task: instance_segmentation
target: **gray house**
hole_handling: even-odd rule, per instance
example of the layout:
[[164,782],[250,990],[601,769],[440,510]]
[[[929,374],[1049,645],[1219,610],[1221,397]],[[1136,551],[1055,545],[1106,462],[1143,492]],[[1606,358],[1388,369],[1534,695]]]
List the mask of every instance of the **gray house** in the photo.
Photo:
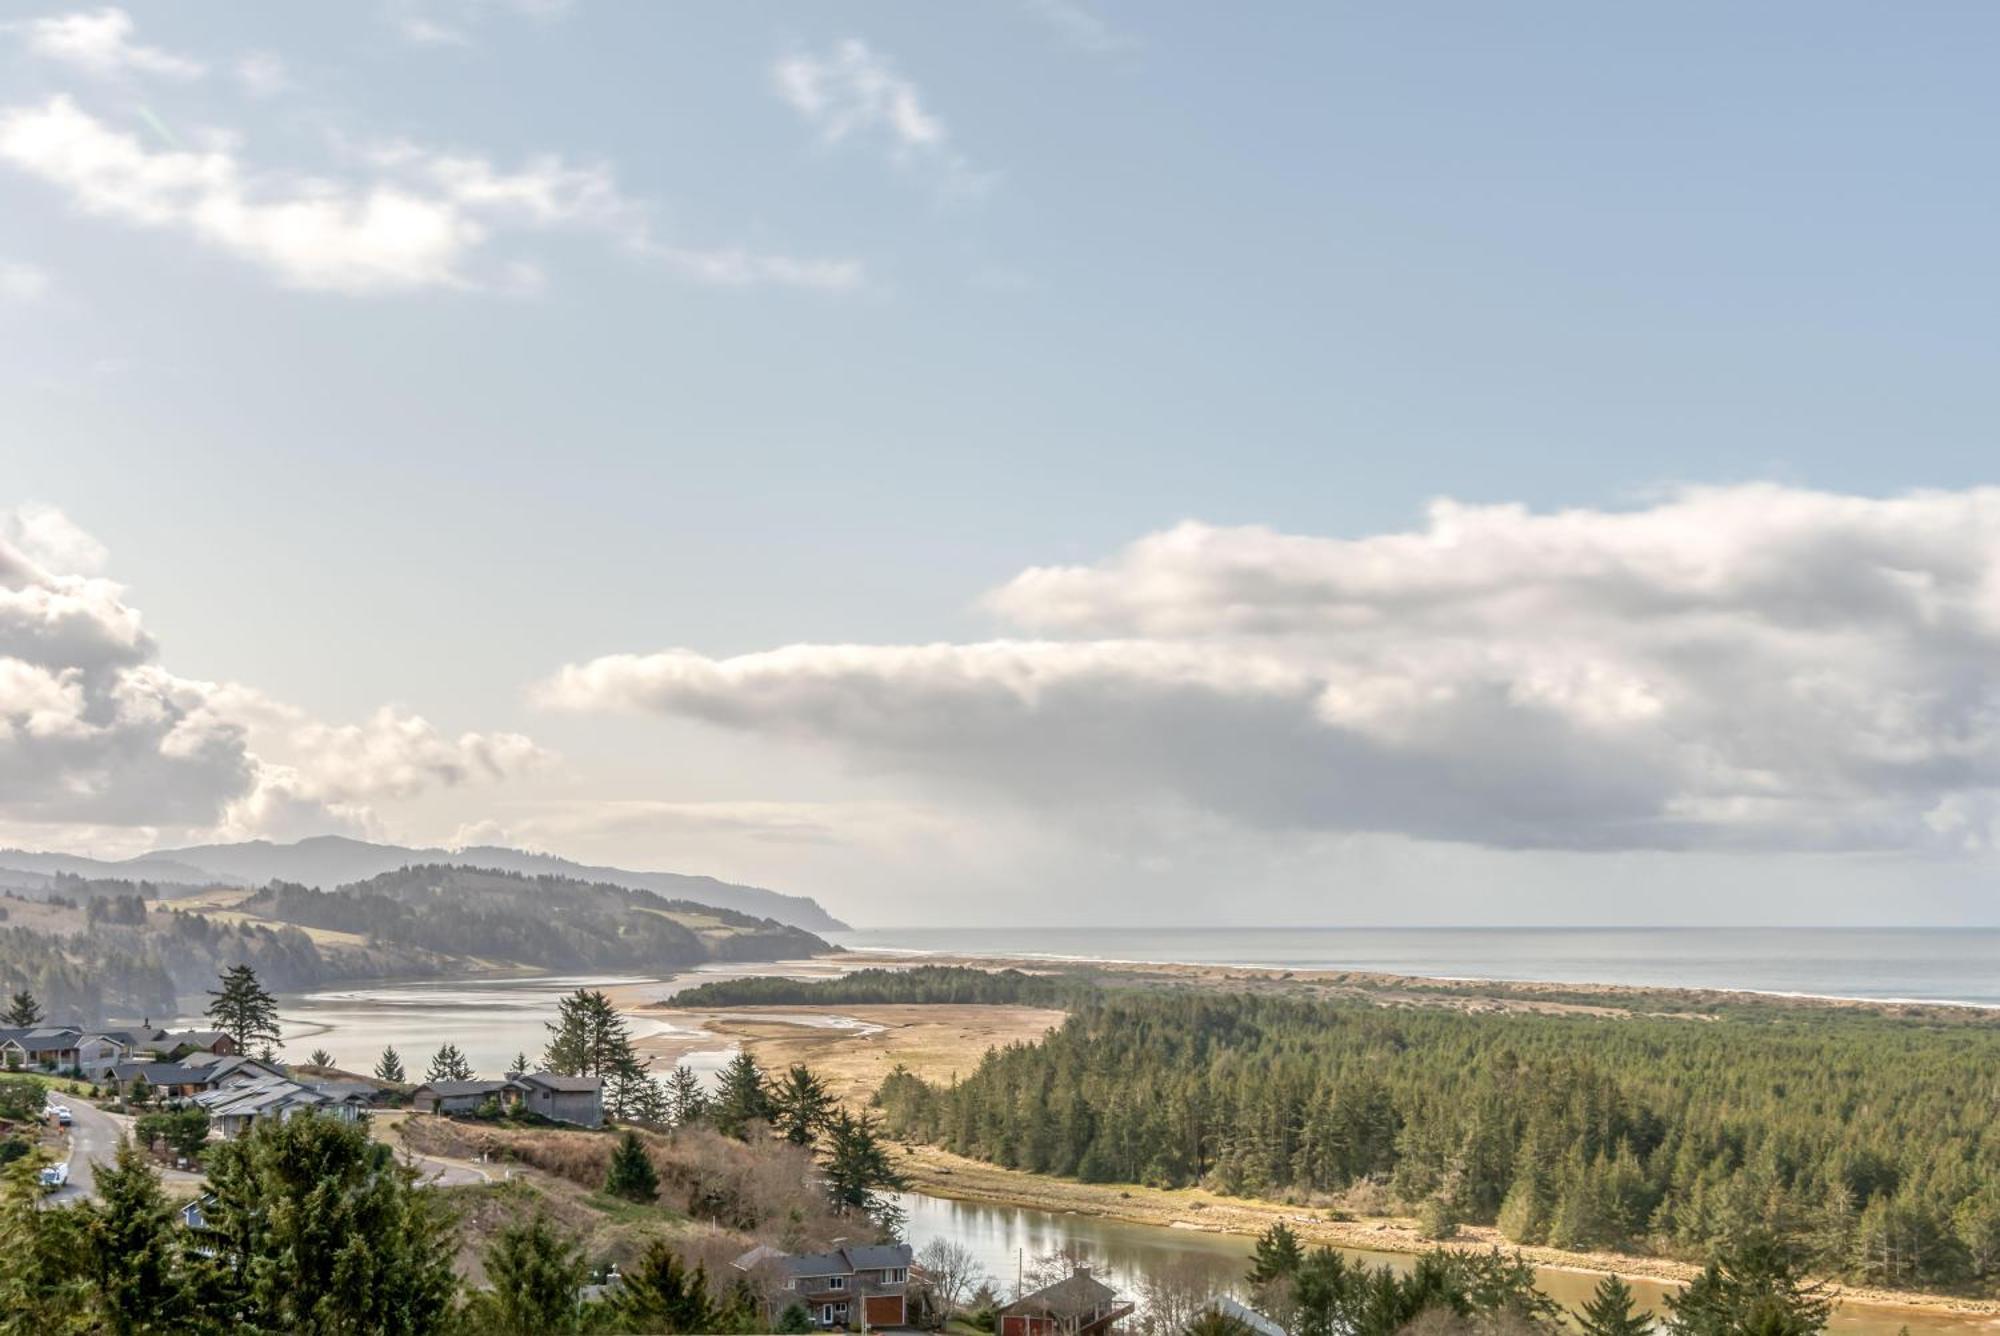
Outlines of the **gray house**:
[[503,1080],[448,1081],[423,1084],[412,1093],[411,1104],[416,1111],[454,1115],[476,1114],[490,1099],[510,1110],[531,1112],[555,1121],[591,1128],[602,1126],[602,1082],[600,1077],[573,1077],[540,1072],[520,1074],[511,1073]]

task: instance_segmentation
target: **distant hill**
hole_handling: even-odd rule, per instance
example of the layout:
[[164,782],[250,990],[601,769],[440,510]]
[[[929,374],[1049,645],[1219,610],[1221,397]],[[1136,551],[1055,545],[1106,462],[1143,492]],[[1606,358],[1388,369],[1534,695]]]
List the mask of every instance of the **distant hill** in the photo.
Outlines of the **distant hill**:
[[221,883],[256,887],[274,879],[328,890],[410,866],[435,865],[484,868],[610,884],[764,918],[811,931],[839,931],[848,928],[810,898],[724,882],[712,877],[587,865],[551,855],[487,845],[454,850],[380,844],[336,836],[321,836],[286,844],[258,841],[163,850],[120,862],[69,855],[0,850],[0,868],[48,876],[60,871],[87,877],[113,877],[190,884]]

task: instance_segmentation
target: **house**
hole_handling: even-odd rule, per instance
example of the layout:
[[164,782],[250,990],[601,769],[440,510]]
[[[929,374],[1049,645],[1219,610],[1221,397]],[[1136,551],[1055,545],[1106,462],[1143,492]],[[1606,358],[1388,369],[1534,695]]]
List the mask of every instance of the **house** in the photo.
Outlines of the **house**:
[[141,1075],[158,1094],[171,1097],[188,1097],[235,1084],[286,1076],[280,1068],[256,1059],[195,1052],[178,1061],[144,1060],[112,1064],[108,1069],[86,1071],[87,1076],[102,1083],[129,1090],[130,1083]]
[[350,1107],[361,1114],[374,1105],[380,1095],[380,1089],[371,1083],[357,1080],[328,1080],[307,1083],[311,1089],[326,1096],[335,1103]]
[[598,1076],[575,1077],[540,1072],[510,1075],[502,1080],[447,1081],[422,1084],[411,1095],[411,1105],[416,1111],[454,1115],[475,1114],[491,1100],[508,1109],[526,1110],[553,1120],[591,1128],[602,1126],[602,1081]]
[[260,1121],[287,1121],[303,1111],[352,1123],[360,1117],[358,1109],[350,1103],[335,1099],[280,1075],[236,1082],[196,1095],[191,1102],[206,1109],[224,1138],[236,1138]]
[[70,1070],[78,1065],[78,1046],[84,1038],[82,1030],[71,1027],[44,1026],[29,1028],[0,1030],[0,1066],[18,1068],[37,1067],[47,1070]]
[[512,1095],[503,1094],[503,1103],[553,1120],[590,1128],[602,1126],[602,1080],[597,1076],[577,1077],[538,1072],[510,1075],[507,1084]]
[[411,1094],[411,1106],[415,1111],[448,1115],[477,1113],[489,1100],[499,1103],[509,1084],[506,1080],[468,1080],[427,1083],[416,1088]]
[[226,1032],[213,1030],[187,1030],[174,1032],[162,1031],[152,1041],[165,1056],[176,1058],[198,1052],[222,1056],[233,1056],[239,1054],[240,1050],[234,1039]]
[[840,1242],[829,1252],[793,1256],[761,1245],[738,1257],[733,1264],[738,1271],[767,1270],[777,1278],[777,1288],[770,1299],[773,1319],[794,1303],[804,1307],[813,1323],[820,1328],[898,1328],[908,1325],[907,1291],[913,1254],[909,1244],[851,1246]]
[[1134,1311],[1134,1304],[1121,1300],[1116,1291],[1095,1278],[1088,1267],[1080,1267],[1069,1277],[1022,1297],[1000,1310],[998,1336],[1093,1336]]
[[1180,1329],[1183,1334],[1207,1325],[1209,1320],[1220,1318],[1233,1329],[1239,1329],[1253,1336],[1287,1336],[1284,1327],[1254,1309],[1227,1295],[1218,1295],[1209,1299],[1196,1316]]

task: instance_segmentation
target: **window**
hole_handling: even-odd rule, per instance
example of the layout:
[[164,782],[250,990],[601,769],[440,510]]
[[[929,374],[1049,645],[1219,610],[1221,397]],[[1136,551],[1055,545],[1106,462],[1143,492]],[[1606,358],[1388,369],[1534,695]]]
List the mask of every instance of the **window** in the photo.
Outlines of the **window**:
[[827,1278],[827,1287],[829,1290],[836,1291],[844,1290],[846,1283],[846,1276],[834,1275]]

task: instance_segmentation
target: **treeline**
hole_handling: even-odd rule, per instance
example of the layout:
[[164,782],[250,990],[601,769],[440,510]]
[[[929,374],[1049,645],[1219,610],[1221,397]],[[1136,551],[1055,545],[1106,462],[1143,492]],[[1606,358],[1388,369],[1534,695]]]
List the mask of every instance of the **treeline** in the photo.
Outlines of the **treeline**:
[[[442,954],[479,956],[550,968],[588,969],[663,968],[721,958],[778,958],[826,951],[825,942],[802,930],[726,910],[664,900],[647,892],[553,876],[536,876],[442,865],[405,868],[330,891],[276,881],[242,904],[246,911],[285,922],[355,934],[386,947],[415,947]],[[728,932],[699,933],[675,916],[719,923]]]
[[68,936],[18,927],[0,928],[0,990],[32,992],[51,1022],[93,1024],[117,1017],[170,1017],[178,1011],[177,995],[205,986],[224,964],[248,964],[280,991],[305,988],[325,981],[333,972],[307,935],[297,929],[226,923],[178,911],[134,924],[119,918],[93,920],[88,931]]
[[1422,1217],[1428,1233],[1446,1237],[1462,1222],[1496,1223],[1515,1242],[1640,1251],[1700,1259],[1754,1235],[1800,1250],[1821,1273],[1892,1287],[1992,1289],[2000,1279],[2000,1029],[1988,1024],[1931,1025],[1863,1013],[1717,1021],[1526,1014],[1484,1015],[1247,995],[1143,993],[1089,998],[1045,1041],[993,1052],[961,1083],[939,1087],[900,1071],[878,1093],[890,1130],[1013,1167],[1098,1181],[1207,1186],[1236,1195],[1330,1198],[1361,1185]]
[[956,966],[925,965],[906,970],[864,969],[837,978],[813,979],[758,977],[711,981],[674,994],[668,1001],[677,1007],[844,1004],[982,1004],[1063,1007],[1087,994],[1091,985],[1071,979],[1029,974],[1013,969],[992,971]]

